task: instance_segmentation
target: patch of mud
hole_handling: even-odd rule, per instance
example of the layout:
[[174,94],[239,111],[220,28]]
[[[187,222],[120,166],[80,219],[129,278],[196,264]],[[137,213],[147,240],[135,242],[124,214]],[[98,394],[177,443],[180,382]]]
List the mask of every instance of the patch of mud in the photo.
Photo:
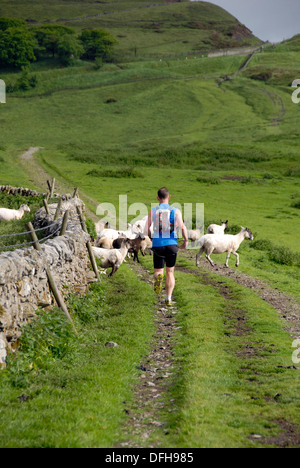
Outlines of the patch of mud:
[[250,439],[260,443],[264,445],[273,446],[277,448],[300,448],[300,430],[299,426],[294,425],[286,421],[282,420],[280,421],[275,421],[278,425],[281,430],[278,435],[269,438],[265,438],[259,435],[254,435],[250,436]]

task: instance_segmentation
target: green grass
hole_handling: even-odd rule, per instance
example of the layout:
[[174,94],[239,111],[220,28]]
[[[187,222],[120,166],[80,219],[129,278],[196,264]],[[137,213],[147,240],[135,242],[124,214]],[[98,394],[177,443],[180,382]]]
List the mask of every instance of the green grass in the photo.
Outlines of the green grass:
[[[132,399],[132,389],[139,373],[137,369],[142,355],[146,354],[153,331],[153,323],[152,310],[154,306],[154,292],[145,284],[141,284],[134,273],[124,266],[118,272],[118,278],[110,280],[102,277],[102,283],[93,285],[89,293],[82,299],[72,297],[69,308],[78,332],[77,338],[59,311],[44,313],[31,326],[27,326],[23,336],[21,348],[16,357],[10,359],[7,369],[0,374],[1,413],[0,434],[0,447],[44,447],[80,447],[111,447],[122,438],[126,438],[126,434],[122,434],[122,425],[125,421],[124,402]],[[109,348],[104,345],[109,341],[118,343],[118,348]]]

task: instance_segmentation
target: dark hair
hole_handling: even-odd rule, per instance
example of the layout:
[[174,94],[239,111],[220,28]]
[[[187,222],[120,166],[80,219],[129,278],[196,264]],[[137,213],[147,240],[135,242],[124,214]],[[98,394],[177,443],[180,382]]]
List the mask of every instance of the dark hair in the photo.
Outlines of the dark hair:
[[158,197],[160,200],[164,200],[169,197],[169,192],[167,188],[165,187],[164,187],[158,190]]

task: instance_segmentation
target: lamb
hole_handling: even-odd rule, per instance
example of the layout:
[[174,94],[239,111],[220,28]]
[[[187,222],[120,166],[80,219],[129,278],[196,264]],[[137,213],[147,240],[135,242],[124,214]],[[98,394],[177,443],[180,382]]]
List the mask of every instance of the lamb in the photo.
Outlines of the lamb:
[[196,266],[200,267],[199,266],[200,258],[203,252],[205,252],[207,260],[209,261],[212,266],[214,266],[214,264],[210,257],[211,254],[222,254],[227,252],[227,257],[225,265],[228,269],[229,267],[228,263],[231,253],[235,255],[237,259],[236,263],[236,267],[240,266],[239,265],[239,255],[237,252],[242,242],[247,238],[254,241],[254,237],[250,229],[241,227],[243,228],[240,233],[236,235],[222,235],[208,234],[204,236],[200,239],[200,248],[198,253],[196,257]]
[[208,228],[207,233],[210,234],[220,235],[224,235],[226,229],[227,230],[228,228],[228,220],[224,222],[222,220],[222,222],[221,226],[215,224],[211,224]]
[[141,243],[140,250],[143,256],[145,256],[147,249],[151,252],[152,246],[152,241],[149,236],[145,236],[145,238]]
[[[144,235],[140,233],[137,237],[133,239],[128,239],[127,237],[127,240],[130,246],[128,249],[128,253],[133,253],[133,258],[135,262],[136,259],[139,264],[140,262],[138,256],[138,254],[141,249],[142,242],[146,239]],[[120,244],[121,244],[123,239],[122,238],[118,238],[118,239],[113,240],[113,248],[117,248],[116,249],[120,248]],[[142,255],[144,256],[144,254],[142,251]]]
[[30,209],[26,204],[22,204],[18,210],[5,208],[0,208],[0,221],[6,221],[19,220],[23,217],[25,213],[30,213]]
[[[141,251],[141,247],[142,243],[145,239],[145,237],[143,234],[139,234],[135,239],[130,239],[130,243],[131,247],[129,248],[129,252],[132,253],[133,253],[133,258],[134,262],[136,260],[139,264],[140,262],[138,255],[139,251]],[[145,255],[142,251],[142,255],[144,256]]]
[[112,249],[110,250],[96,247],[92,247],[94,254],[95,258],[99,260],[100,266],[105,269],[112,268],[112,270],[108,277],[112,277],[117,271],[123,262],[128,251],[131,246],[127,239],[122,239],[122,244],[120,249]]

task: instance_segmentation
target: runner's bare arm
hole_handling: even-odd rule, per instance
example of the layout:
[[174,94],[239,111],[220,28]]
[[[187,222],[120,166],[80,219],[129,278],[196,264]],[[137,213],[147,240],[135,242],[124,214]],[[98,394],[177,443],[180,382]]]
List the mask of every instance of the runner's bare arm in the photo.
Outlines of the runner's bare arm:
[[181,210],[176,210],[175,216],[176,218],[176,223],[179,229],[181,229],[184,240],[184,242],[180,248],[182,249],[186,249],[188,245],[188,234],[187,229],[183,221],[181,212],[179,211]]

